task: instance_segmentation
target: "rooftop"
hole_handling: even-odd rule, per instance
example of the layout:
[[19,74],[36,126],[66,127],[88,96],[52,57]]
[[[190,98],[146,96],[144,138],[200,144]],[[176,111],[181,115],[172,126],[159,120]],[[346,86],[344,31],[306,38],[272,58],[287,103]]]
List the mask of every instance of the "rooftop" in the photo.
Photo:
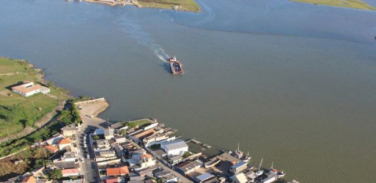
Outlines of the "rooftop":
[[79,171],[76,167],[75,169],[63,169],[61,170],[63,175],[66,174],[75,174],[79,173]]
[[67,158],[75,158],[75,156],[74,152],[65,152],[64,155],[65,160]]
[[107,173],[107,176],[117,176],[129,174],[129,171],[127,166],[122,166],[124,167],[112,168],[108,168],[106,169]]
[[138,133],[135,135],[133,136],[138,139],[144,137],[148,135],[153,134],[155,133],[154,129],[148,129],[150,130],[146,130],[142,132]]
[[35,86],[33,82],[29,82],[16,86],[12,87],[12,90],[16,90],[22,92],[22,93],[26,93],[31,92],[36,90],[41,89],[42,86],[38,84],[36,85]]
[[237,182],[242,183],[246,183],[248,180],[244,173],[241,173],[237,174],[231,177],[232,180],[237,180]]
[[68,125],[60,129],[63,130],[76,130],[76,126],[73,124],[69,125]]
[[36,178],[33,176],[27,176],[23,178],[21,182],[24,183],[36,183]]
[[71,142],[70,138],[65,138],[61,140],[60,140],[58,144],[70,144]]
[[163,143],[162,144],[162,148],[163,146],[168,150],[173,150],[187,147],[189,146],[185,143],[186,142],[180,139],[177,140],[171,141]]
[[54,146],[48,145],[43,147],[48,151],[53,153],[59,150],[58,149],[58,148]]
[[195,178],[201,181],[199,182],[204,181],[213,177],[213,175],[209,173],[205,173],[205,174],[200,175]]
[[247,165],[247,162],[242,161],[232,166],[231,168],[236,169],[243,166]]
[[185,172],[195,168],[202,165],[203,164],[202,161],[201,161],[197,159],[197,160],[185,163],[178,165],[179,168]]

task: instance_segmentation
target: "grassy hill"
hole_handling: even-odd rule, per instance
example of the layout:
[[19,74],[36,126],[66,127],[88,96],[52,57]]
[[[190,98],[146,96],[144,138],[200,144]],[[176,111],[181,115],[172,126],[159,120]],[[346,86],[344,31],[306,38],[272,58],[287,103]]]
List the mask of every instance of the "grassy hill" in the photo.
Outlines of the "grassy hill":
[[[0,57],[0,138],[7,136],[9,134],[13,134],[22,131],[27,126],[31,126],[56,107],[59,100],[65,100],[67,97],[66,93],[61,89],[51,85],[47,86],[51,89],[50,95],[38,94],[29,97],[25,97],[11,91],[11,87],[26,81],[30,81],[35,83],[42,84],[43,82],[43,76],[38,69],[35,69],[32,65],[25,61],[11,59]],[[55,96],[57,98],[51,97],[51,96]]]
[[142,7],[156,8],[167,9],[175,9],[181,11],[200,12],[201,12],[201,9],[199,5],[193,0],[138,0],[138,4]]
[[359,9],[368,10],[376,10],[376,8],[360,0],[291,0],[291,1],[304,3],[308,3],[318,5],[331,6],[349,8]]

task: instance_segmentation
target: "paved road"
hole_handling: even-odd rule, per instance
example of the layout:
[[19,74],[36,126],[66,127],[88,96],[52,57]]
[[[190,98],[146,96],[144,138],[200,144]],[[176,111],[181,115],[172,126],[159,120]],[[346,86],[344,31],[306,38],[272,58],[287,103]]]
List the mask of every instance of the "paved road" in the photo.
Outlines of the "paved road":
[[[79,159],[83,160],[83,162],[80,162],[81,172],[84,176],[84,182],[90,183],[94,183],[99,182],[99,176],[97,172],[97,169],[96,164],[94,160],[94,154],[91,148],[89,136],[89,134],[84,132],[89,132],[90,130],[88,126],[84,124],[81,128],[81,129],[77,131],[76,136],[77,137],[76,144],[77,142],[78,155]],[[87,158],[88,152],[90,157],[88,160]],[[83,147],[85,143],[87,148]],[[84,141],[84,140],[86,136],[86,141]]]

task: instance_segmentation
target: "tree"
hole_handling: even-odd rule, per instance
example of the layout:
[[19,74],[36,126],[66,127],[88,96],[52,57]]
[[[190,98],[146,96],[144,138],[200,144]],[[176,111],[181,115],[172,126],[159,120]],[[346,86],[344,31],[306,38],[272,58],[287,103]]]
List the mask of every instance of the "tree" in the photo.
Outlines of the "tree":
[[50,181],[51,179],[56,180],[62,178],[62,171],[59,169],[55,169],[50,171],[47,173],[47,176]]
[[38,159],[37,161],[36,159],[36,163],[37,167],[42,167],[42,165],[45,169],[46,167],[46,166],[52,163],[51,160],[42,159]]
[[124,136],[126,135],[126,130],[124,129],[123,128],[120,132],[121,135]]
[[93,138],[95,140],[99,140],[99,136],[98,135],[94,135]]

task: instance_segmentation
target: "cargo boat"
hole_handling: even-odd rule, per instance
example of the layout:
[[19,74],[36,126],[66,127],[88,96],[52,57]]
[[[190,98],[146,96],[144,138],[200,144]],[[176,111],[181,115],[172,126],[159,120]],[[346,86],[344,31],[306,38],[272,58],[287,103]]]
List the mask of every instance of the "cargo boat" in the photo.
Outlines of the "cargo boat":
[[170,65],[171,73],[174,75],[183,75],[184,71],[183,70],[182,65],[178,59],[175,56],[166,60],[168,61]]

